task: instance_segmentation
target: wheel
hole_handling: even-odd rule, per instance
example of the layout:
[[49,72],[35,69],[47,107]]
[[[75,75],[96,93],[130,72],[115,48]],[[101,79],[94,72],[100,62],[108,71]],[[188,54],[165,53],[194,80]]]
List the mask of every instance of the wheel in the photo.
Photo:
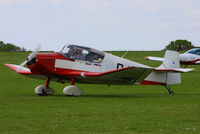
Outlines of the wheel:
[[80,96],[84,93],[83,90],[82,90],[78,87],[73,85],[69,85],[71,86],[68,86],[63,89],[63,93],[68,96]]
[[47,90],[46,94],[49,95],[53,95],[55,92],[53,89],[48,87],[46,90]]
[[174,95],[174,92],[172,91],[169,92],[170,95]]
[[36,86],[35,93],[40,96],[52,95],[54,92],[54,90],[50,88],[43,85],[41,85],[37,87]]

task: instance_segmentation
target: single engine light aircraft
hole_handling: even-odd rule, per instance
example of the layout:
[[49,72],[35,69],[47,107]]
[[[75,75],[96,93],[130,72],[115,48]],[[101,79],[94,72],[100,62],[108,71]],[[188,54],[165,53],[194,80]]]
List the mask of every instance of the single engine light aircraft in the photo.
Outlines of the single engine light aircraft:
[[[191,49],[187,51],[183,54],[178,55],[180,56],[180,62],[183,66],[184,64],[186,68],[187,65],[195,65],[200,64],[200,48],[195,48]],[[148,60],[162,61],[165,59],[158,57],[149,56],[144,59]]]
[[[66,95],[79,96],[83,94],[83,90],[73,84],[76,82],[79,83],[93,84],[124,85],[133,85],[137,84],[144,85],[161,85],[166,87],[170,95],[174,93],[171,90],[169,85],[181,83],[181,77],[180,73],[184,72],[188,72],[193,69],[180,68],[179,57],[179,53],[172,51],[166,51],[162,66],[155,68],[148,66],[142,64],[109,54],[105,52],[99,51],[95,49],[87,47],[75,45],[64,45],[59,52],[49,53],[38,53],[39,47],[27,57],[27,58],[21,65],[7,64],[4,65],[8,67],[20,74],[28,77],[35,78],[46,78],[46,84],[36,87],[35,92],[38,95],[50,95],[54,93],[54,90],[49,87],[49,84],[51,80],[62,83],[71,82],[71,84],[63,89],[63,93]],[[26,64],[28,68],[22,67]]]

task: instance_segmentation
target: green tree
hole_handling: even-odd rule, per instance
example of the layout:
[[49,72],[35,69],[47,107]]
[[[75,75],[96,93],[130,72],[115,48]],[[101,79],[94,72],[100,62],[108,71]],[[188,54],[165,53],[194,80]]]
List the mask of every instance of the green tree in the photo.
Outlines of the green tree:
[[174,40],[176,41],[171,41],[165,48],[164,50],[176,50],[177,51],[190,49],[194,47],[190,41],[184,40]]
[[4,45],[3,41],[0,41],[0,48]]
[[22,52],[26,51],[26,50],[23,46],[21,49]]
[[6,44],[2,41],[0,41],[0,51],[14,51],[12,52],[17,51],[25,51],[27,50],[23,47],[21,48],[18,46],[13,45],[15,44],[7,43]]

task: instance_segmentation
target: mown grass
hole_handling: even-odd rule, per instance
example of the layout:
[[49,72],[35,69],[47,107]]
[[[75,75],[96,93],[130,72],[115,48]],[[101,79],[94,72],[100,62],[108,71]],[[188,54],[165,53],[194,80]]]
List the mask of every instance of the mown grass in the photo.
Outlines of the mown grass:
[[[19,64],[24,60],[28,53],[0,53],[0,120],[0,133],[3,134],[51,134],[64,133],[79,134],[83,133],[100,134],[104,133],[107,134],[157,134],[161,133],[168,134],[174,133],[175,134],[198,134],[200,130],[200,83],[200,66],[188,66],[197,69],[189,73],[182,74],[182,79],[183,83],[179,85],[173,85],[172,88],[175,92],[175,95],[169,95],[165,88],[161,86],[111,86],[109,87],[105,85],[90,85],[78,84],[85,92],[82,97],[67,97],[62,94],[62,90],[67,84],[63,85],[58,83],[52,82],[50,86],[56,90],[56,94],[52,96],[46,96],[42,97],[35,95],[34,88],[39,85],[44,84],[44,81],[31,79],[21,76],[2,65],[5,63],[10,63]],[[144,57],[149,55],[154,56],[163,56],[165,52],[138,52],[131,51],[124,57],[150,66],[158,66],[160,62],[145,61]],[[121,56],[126,52],[110,52],[113,54]]]

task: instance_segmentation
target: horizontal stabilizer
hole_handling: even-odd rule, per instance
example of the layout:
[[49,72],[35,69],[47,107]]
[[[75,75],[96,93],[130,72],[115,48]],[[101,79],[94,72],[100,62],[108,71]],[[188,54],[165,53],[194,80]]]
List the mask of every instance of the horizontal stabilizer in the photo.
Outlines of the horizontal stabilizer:
[[31,75],[32,73],[30,70],[30,69],[24,67],[18,66],[20,65],[8,64],[3,64],[6,66],[18,73],[24,75]]
[[159,67],[155,68],[153,72],[144,80],[147,81],[162,83],[167,84],[165,85],[177,84],[181,83],[181,73],[183,73],[188,72],[193,70],[194,69],[180,68],[180,60],[179,53],[175,51],[167,50],[165,53],[165,54],[164,58],[154,57],[147,57],[146,59],[150,60],[163,61],[163,62]]
[[177,72],[182,73],[189,72],[195,69],[187,68],[181,68],[167,69],[163,69],[157,68],[153,70],[155,71],[168,72]]
[[164,58],[158,57],[149,56],[144,59],[149,60],[160,61],[164,61]]

